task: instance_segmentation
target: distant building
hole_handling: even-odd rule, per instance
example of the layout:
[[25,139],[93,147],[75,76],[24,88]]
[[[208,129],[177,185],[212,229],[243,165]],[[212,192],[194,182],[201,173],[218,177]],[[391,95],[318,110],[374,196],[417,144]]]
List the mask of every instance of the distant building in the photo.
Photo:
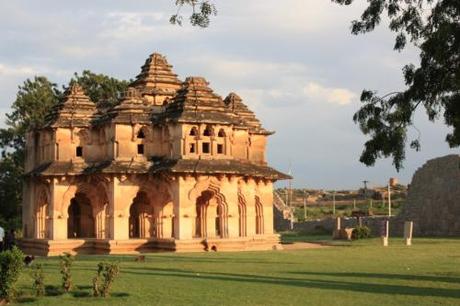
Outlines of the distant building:
[[214,93],[203,77],[189,77],[181,83],[164,57],[155,53],[148,58],[139,74],[117,106],[108,110],[98,109],[79,85],[73,85],[65,92],[65,97],[48,115],[45,127],[27,133],[26,181],[24,190],[22,247],[29,253],[50,255],[68,251],[84,253],[119,253],[160,249],[183,251],[202,250],[213,245],[219,250],[271,249],[278,244],[279,238],[273,231],[273,182],[289,177],[267,166],[265,154],[267,139],[272,132],[267,131],[238,95],[231,93],[224,99]]

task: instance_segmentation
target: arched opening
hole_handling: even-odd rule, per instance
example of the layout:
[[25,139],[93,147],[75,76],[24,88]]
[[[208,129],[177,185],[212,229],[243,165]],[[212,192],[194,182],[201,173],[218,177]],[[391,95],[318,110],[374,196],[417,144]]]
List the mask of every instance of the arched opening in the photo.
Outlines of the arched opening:
[[198,132],[197,133],[197,129],[196,127],[192,127],[192,129],[190,131],[189,135],[192,136],[197,136]]
[[205,191],[197,198],[196,203],[196,212],[195,233],[195,237],[198,237],[203,238],[207,237],[207,207],[209,203],[209,201],[212,197],[213,196],[212,192],[208,191]]
[[67,225],[68,235],[67,235],[69,239],[76,238],[95,238],[95,226],[93,210],[91,205],[91,201],[82,193],[77,193],[71,201],[71,203],[68,209],[68,221]]
[[39,239],[44,239],[49,238],[48,225],[48,199],[46,195],[46,192],[44,192],[39,196],[35,211],[35,237]]
[[240,198],[239,197],[238,210],[238,217],[239,233],[239,237],[245,237],[247,234],[246,228],[247,224],[246,219],[246,206],[242,199]]
[[215,225],[215,232],[217,237],[223,237],[224,232],[223,225],[223,209],[222,205],[218,203],[216,208]]
[[256,230],[256,234],[263,234],[264,230],[264,224],[263,211],[263,207],[258,197],[256,197],[255,206],[256,215],[255,218]]
[[203,132],[203,136],[212,136],[212,128],[210,126],[206,126],[205,130]]
[[133,239],[140,238],[148,238],[155,235],[154,228],[151,223],[152,215],[152,210],[149,204],[148,198],[144,192],[139,192],[134,199],[130,207],[129,216],[129,238]]
[[144,129],[140,129],[137,135],[138,140],[139,139],[143,139],[145,138],[145,134],[143,130]]
[[227,209],[221,195],[217,194],[213,191],[208,190],[203,192],[196,200],[196,209],[195,232],[195,237],[199,238],[214,237],[218,237],[223,238],[227,236]]
[[218,137],[225,137],[225,131],[222,129],[220,129],[218,133]]

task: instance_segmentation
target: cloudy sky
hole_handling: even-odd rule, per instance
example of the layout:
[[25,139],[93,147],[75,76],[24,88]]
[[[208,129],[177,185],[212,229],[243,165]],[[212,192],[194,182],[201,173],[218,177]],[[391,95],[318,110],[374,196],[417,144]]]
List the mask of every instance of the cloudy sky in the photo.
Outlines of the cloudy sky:
[[393,35],[384,27],[364,36],[352,36],[349,32],[350,21],[359,15],[366,1],[356,0],[356,4],[350,7],[342,7],[325,0],[215,0],[219,12],[209,28],[204,30],[188,26],[180,27],[169,25],[168,18],[176,11],[172,0],[135,0],[25,1],[17,0],[0,2],[0,110],[1,122],[14,99],[18,84],[35,75],[43,75],[60,84],[68,82],[73,73],[86,69],[124,79],[134,78],[148,55],[155,51],[164,54],[182,79],[190,75],[206,77],[215,91],[223,97],[232,90],[238,93],[262,121],[265,127],[276,132],[270,139],[268,156],[270,164],[282,171],[287,171],[291,163],[295,185],[319,188],[352,188],[361,186],[364,179],[369,180],[372,185],[382,185],[391,177],[397,177],[404,183],[409,183],[415,170],[428,159],[448,154],[457,154],[458,150],[450,150],[444,140],[447,129],[440,123],[433,124],[425,119],[423,112],[417,113],[416,127],[421,132],[422,152],[408,152],[404,169],[397,174],[389,160],[381,160],[373,167],[366,167],[358,162],[362,146],[366,139],[352,121],[352,116],[359,106],[359,94],[363,88],[377,90],[382,93],[403,89],[404,85],[401,75],[401,67],[406,63],[417,62],[417,51],[410,48],[400,53],[392,51]]

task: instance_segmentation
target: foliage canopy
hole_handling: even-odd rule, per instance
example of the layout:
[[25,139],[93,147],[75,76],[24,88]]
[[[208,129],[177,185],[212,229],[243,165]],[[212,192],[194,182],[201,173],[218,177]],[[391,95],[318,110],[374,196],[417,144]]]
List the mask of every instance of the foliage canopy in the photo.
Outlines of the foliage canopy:
[[[451,147],[460,147],[460,0],[369,0],[369,5],[362,14],[360,19],[352,22],[351,30],[353,34],[365,33],[373,30],[381,21],[385,13],[390,21],[389,26],[390,30],[396,32],[394,49],[399,51],[403,49],[409,41],[420,49],[420,62],[418,66],[411,64],[404,66],[403,73],[407,88],[403,91],[394,92],[382,95],[372,90],[363,90],[361,96],[362,106],[354,115],[353,119],[360,127],[362,132],[371,138],[366,142],[360,158],[361,162],[369,166],[374,165],[377,159],[384,157],[392,157],[396,170],[400,169],[405,158],[406,144],[409,140],[411,149],[419,150],[421,146],[419,137],[408,140],[408,128],[414,127],[414,115],[418,107],[423,107],[430,121],[434,121],[443,115],[445,124],[453,129],[446,136],[446,140]],[[331,0],[344,5],[350,5],[354,0]]]

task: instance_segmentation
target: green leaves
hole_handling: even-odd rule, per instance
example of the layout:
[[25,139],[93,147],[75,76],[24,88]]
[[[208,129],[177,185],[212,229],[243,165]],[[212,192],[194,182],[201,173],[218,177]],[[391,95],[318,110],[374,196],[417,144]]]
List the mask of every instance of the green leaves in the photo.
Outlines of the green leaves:
[[183,22],[183,17],[180,12],[184,6],[188,6],[193,10],[189,18],[190,24],[193,26],[197,26],[203,28],[209,27],[211,17],[217,15],[217,10],[214,4],[206,0],[205,1],[191,0],[176,0],[176,5],[178,9],[176,13],[170,17],[170,23],[177,25],[182,26]]
[[[408,39],[420,49],[420,62],[418,67],[412,64],[406,65],[402,70],[407,87],[403,92],[390,94],[379,97],[376,91],[364,90],[361,96],[362,106],[355,114],[353,120],[359,125],[362,132],[370,137],[366,144],[359,160],[369,166],[374,165],[377,159],[384,157],[391,157],[397,170],[401,169],[405,154],[407,139],[407,131],[409,127],[414,127],[412,119],[417,108],[423,106],[429,120],[435,121],[443,114],[445,124],[452,127],[452,132],[445,137],[451,147],[460,146],[460,6],[458,0],[369,0],[369,5],[359,20],[352,21],[351,33],[356,34],[372,31],[380,23],[382,14],[386,11],[390,20],[389,29],[398,33],[395,40],[394,49],[400,51],[406,46]],[[419,138],[410,140],[409,147],[415,150],[421,149]],[[351,4],[353,0],[331,0],[337,3],[347,5]]]
[[[22,176],[24,172],[25,146],[25,137],[28,130],[41,127],[45,122],[45,117],[48,113],[63,97],[63,90],[59,89],[57,84],[53,83],[43,76],[37,76],[32,79],[28,79],[18,87],[16,98],[11,107],[12,111],[7,115],[6,128],[0,129],[0,150],[1,154],[0,165],[0,223],[4,219],[10,221],[9,226],[15,226],[20,216],[20,204],[22,200]],[[85,70],[81,75],[76,73],[70,83],[76,82],[80,84],[93,102],[101,109],[106,109],[118,104],[119,98],[129,85],[128,81],[120,80],[104,75]]]
[[13,249],[11,250],[0,252],[0,303],[4,299],[8,302],[13,300],[15,296],[16,292],[16,283],[19,277],[23,267],[23,260],[24,254],[17,247],[13,247]]
[[118,104],[122,93],[127,90],[129,83],[128,81],[116,79],[103,74],[97,74],[85,69],[81,75],[74,73],[74,78],[70,81],[70,85],[75,82],[82,86],[87,94],[93,102],[95,102],[100,109],[106,109],[114,106]]

